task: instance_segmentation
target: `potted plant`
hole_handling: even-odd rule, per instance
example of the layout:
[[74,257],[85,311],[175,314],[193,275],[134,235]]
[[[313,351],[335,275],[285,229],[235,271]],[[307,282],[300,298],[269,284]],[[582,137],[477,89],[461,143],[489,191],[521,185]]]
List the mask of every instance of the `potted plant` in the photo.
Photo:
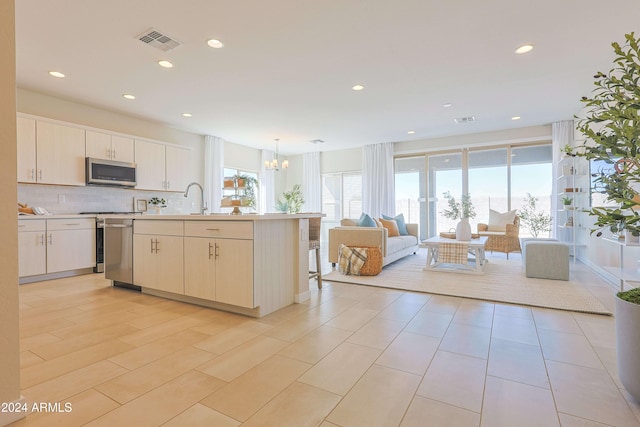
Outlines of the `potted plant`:
[[299,184],[296,184],[291,191],[284,192],[282,196],[283,200],[279,198],[276,202],[276,207],[279,211],[291,214],[299,213],[301,208],[304,203],[303,195]]
[[[595,87],[591,97],[583,97],[582,101],[588,109],[587,115],[579,121],[577,129],[589,140],[577,154],[588,159],[597,159],[615,166],[611,171],[603,171],[596,175],[596,187],[607,196],[608,201],[614,202],[617,206],[593,208],[588,212],[596,218],[594,231],[599,236],[606,227],[613,232],[624,230],[636,236],[640,233],[640,217],[636,211],[640,197],[638,193],[640,181],[640,86],[638,82],[640,75],[640,40],[632,33],[625,35],[625,44],[611,43],[615,53],[614,66],[608,73],[598,72],[594,75]],[[617,342],[618,374],[623,385],[636,400],[640,401],[640,365],[637,360],[640,349],[640,306],[639,289],[617,293],[615,300],[615,317]]]
[[[533,196],[529,192],[524,200],[525,204],[519,211],[518,214],[522,223],[530,232],[533,238],[538,238],[538,235],[542,232],[549,232],[551,229],[552,218],[549,214],[543,211],[539,212],[537,209],[538,198]],[[565,200],[567,197],[562,199],[566,204]],[[571,199],[568,200],[571,204]]]
[[166,207],[166,201],[164,198],[152,197],[153,198],[149,199],[148,203],[151,209],[150,212],[153,213],[157,214],[161,214],[161,209],[165,207]]
[[[571,197],[566,196],[562,198],[562,200],[565,210],[570,210],[573,200]],[[531,197],[530,194],[529,197]],[[536,199],[537,201],[537,198]]]
[[466,241],[471,240],[472,234],[469,222],[469,218],[474,218],[476,213],[468,193],[461,196],[460,202],[456,202],[455,198],[448,191],[443,194],[448,204],[448,208],[441,212],[444,217],[450,219],[459,221],[456,227],[456,240]]

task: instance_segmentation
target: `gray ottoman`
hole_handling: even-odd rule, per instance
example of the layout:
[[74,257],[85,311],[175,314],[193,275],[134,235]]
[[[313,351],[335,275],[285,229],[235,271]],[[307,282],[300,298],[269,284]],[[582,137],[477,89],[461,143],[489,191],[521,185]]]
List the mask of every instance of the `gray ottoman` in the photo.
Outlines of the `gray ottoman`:
[[569,281],[569,246],[563,243],[553,239],[522,239],[522,259],[526,277]]

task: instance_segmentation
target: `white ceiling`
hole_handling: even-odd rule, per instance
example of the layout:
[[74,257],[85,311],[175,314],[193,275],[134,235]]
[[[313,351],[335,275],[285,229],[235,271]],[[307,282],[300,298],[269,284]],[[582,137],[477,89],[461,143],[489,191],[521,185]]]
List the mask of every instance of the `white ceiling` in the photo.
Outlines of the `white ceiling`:
[[[579,99],[591,91],[594,72],[609,70],[613,55],[611,41],[623,42],[625,32],[640,31],[640,0],[541,0],[528,2],[508,0],[267,0],[63,0],[16,0],[17,86],[163,123],[192,132],[219,136],[230,142],[274,149],[274,138],[280,138],[280,151],[286,154],[354,147],[372,143],[404,141],[544,124],[570,118],[582,108]],[[142,43],[134,37],[152,27],[183,43],[166,53]],[[514,49],[524,43],[534,43],[535,49],[526,55],[515,55]],[[224,49],[211,49],[205,42],[214,37],[225,43]],[[474,123],[454,124],[454,117],[476,116]],[[162,69],[156,63],[165,58],[176,64],[172,69]],[[66,73],[64,80],[49,77],[49,69]],[[350,88],[358,82],[366,88],[357,93]],[[126,92],[138,97],[130,102],[121,97]],[[309,143],[315,138],[327,141],[320,146]],[[182,112],[192,112],[193,118],[181,117]]]

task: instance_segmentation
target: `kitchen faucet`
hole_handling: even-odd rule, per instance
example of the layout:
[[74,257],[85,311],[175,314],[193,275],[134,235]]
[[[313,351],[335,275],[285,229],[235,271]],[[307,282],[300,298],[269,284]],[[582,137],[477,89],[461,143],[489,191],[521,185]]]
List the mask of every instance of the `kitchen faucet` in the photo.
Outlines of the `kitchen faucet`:
[[201,205],[200,214],[203,215],[208,208],[206,206],[204,199],[204,192],[203,188],[200,184],[196,182],[189,183],[185,191],[184,196],[185,198],[188,197],[188,194],[191,187],[195,185],[195,186],[199,187],[201,196]]

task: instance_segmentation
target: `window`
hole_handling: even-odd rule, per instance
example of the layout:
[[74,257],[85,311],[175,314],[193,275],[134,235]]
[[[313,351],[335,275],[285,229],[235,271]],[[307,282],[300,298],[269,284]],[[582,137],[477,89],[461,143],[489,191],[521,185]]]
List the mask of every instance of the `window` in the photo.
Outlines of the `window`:
[[395,159],[395,192],[396,200],[395,213],[398,214],[402,213],[407,223],[418,223],[422,241],[426,238],[426,196],[425,175],[426,163],[425,156],[415,156]]
[[322,175],[322,211],[326,216],[323,220],[323,227],[327,226],[329,228],[339,225],[341,218],[359,218],[362,213],[362,175],[359,173],[336,173]]
[[[540,144],[527,146],[507,146],[438,153],[396,159],[396,212],[412,217],[412,223],[417,215],[420,219],[420,232],[423,239],[454,229],[458,221],[445,218],[440,213],[448,207],[443,195],[448,190],[458,202],[463,193],[470,193],[477,216],[472,222],[472,231],[477,230],[477,223],[484,223],[488,222],[489,208],[502,212],[512,209],[520,209],[523,205],[528,193],[538,198],[537,209],[550,215],[552,184],[552,144]],[[520,236],[526,236],[530,234],[526,228],[521,227]],[[426,163],[426,173],[419,166]],[[415,205],[419,206],[419,213],[415,214]]]
[[[258,174],[254,172],[239,170],[241,169],[228,168],[224,167],[224,177],[227,178],[232,177],[236,175],[243,175],[248,177],[253,178],[258,182]],[[247,197],[255,199],[255,210],[258,211],[259,209],[259,198],[257,189],[251,186],[247,186]],[[227,209],[225,210],[229,211],[232,209]]]

